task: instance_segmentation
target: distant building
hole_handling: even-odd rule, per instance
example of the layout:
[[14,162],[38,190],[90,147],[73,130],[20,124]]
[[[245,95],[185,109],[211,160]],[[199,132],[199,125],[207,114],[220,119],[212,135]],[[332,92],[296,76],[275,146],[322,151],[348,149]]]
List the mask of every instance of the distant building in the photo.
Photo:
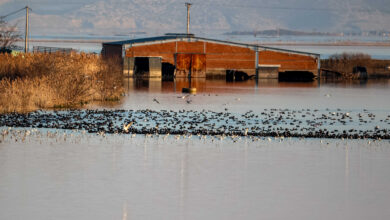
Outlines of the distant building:
[[123,68],[124,74],[131,76],[161,77],[167,74],[173,74],[177,77],[186,77],[191,69],[191,77],[205,77],[209,78],[218,77],[224,77],[233,71],[243,72],[250,76],[255,75],[257,67],[259,78],[278,78],[280,74],[290,74],[311,73],[315,78],[318,74],[320,56],[317,54],[267,47],[257,45],[240,43],[197,37],[191,34],[167,34],[164,36],[103,43],[102,56],[107,57],[115,57],[123,59]]

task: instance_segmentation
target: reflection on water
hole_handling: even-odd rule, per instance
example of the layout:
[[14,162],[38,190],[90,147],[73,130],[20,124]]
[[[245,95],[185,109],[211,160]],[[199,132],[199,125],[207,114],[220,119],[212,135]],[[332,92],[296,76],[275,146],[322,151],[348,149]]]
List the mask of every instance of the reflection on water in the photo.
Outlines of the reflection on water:
[[[363,88],[368,87],[390,87],[390,79],[366,80],[350,80],[328,79],[323,78],[310,82],[281,82],[276,79],[259,79],[257,82],[255,79],[239,82],[227,82],[226,80],[220,79],[193,78],[191,83],[192,87],[196,88],[198,93],[217,93],[248,92],[256,90],[258,88],[318,88],[324,86],[345,88],[352,87],[359,87]],[[154,93],[158,92],[167,93],[180,93],[183,88],[188,88],[189,83],[187,78],[178,78],[173,81],[163,81],[157,78],[125,78],[125,84],[127,92],[150,92]]]
[[321,78],[319,82],[320,86],[331,86],[343,88],[355,87],[360,88],[390,88],[390,79],[380,79],[360,80],[342,80],[335,78]]
[[[183,96],[181,91],[183,87],[188,87],[188,82],[186,78],[179,78],[174,81],[162,81],[158,79],[131,79],[125,79],[125,84],[127,92],[121,103],[117,103],[113,108],[130,109],[177,110],[181,109],[203,111],[201,110],[224,111],[227,109],[231,112],[239,113],[252,110],[260,114],[263,109],[278,108],[298,109],[307,108],[324,110],[329,109],[335,110],[338,108],[347,111],[368,109],[372,111],[390,111],[390,102],[383,101],[388,99],[390,84],[390,80],[386,79],[362,81],[356,80],[343,81],[319,80],[311,82],[280,82],[277,80],[265,79],[259,80],[256,87],[256,80],[251,80],[240,82],[227,82],[224,80],[212,80],[201,78],[192,79],[192,84],[197,90],[197,94],[190,96],[191,103],[185,102],[189,99],[177,99]],[[152,101],[157,99],[159,103]]]
[[[338,140],[320,139],[266,138],[255,141],[244,137],[236,142],[228,139],[217,139],[213,137],[144,135],[119,135],[89,134],[74,130],[66,131],[39,129],[29,130],[1,128],[10,130],[13,135],[0,135],[0,219],[246,219],[389,219],[390,186],[390,175],[388,171],[390,164],[390,142],[386,140]],[[193,79],[193,86],[197,87],[198,94],[182,99],[181,88],[188,85],[186,79],[178,79],[172,83],[155,79],[137,80],[126,79],[127,92],[122,102],[110,107],[124,109],[172,109],[176,111],[183,109],[200,111],[210,109],[236,113],[250,110],[259,115],[265,108],[316,109],[329,113],[339,108],[351,113],[370,108],[379,118],[390,113],[389,92],[389,80],[371,81],[362,82],[358,81],[294,83],[280,82],[276,80],[260,80],[257,87],[254,80],[230,83],[223,80]]]
[[23,142],[14,139],[20,135],[17,131],[14,138],[7,136],[0,145],[0,219],[263,219],[388,219],[390,212],[388,208],[390,176],[388,171],[390,151],[388,140],[369,143],[365,140],[321,140],[275,139],[253,142],[245,138],[235,143],[227,139],[220,141],[207,137],[206,139],[183,137],[179,140],[174,137],[153,136],[149,137],[142,135],[132,138],[127,135],[113,135],[99,136],[70,131],[66,134],[67,140],[61,132],[52,133],[48,136],[39,130],[31,133]]
[[[237,92],[242,89],[247,90],[253,90],[259,87],[274,87],[279,88],[288,87],[292,87],[313,88],[318,87],[318,82],[315,81],[311,82],[297,82],[293,83],[287,82],[280,82],[276,79],[261,79],[256,82],[256,80],[250,80],[239,82],[227,82],[226,80],[216,79],[196,78],[191,79],[191,86],[196,88],[198,93],[230,93],[234,91]],[[182,91],[182,88],[188,88],[189,83],[187,78],[178,78],[173,81],[162,81],[161,79],[153,78],[126,78],[125,83],[128,92],[140,91],[143,92],[160,92],[167,93],[174,92],[174,93]]]

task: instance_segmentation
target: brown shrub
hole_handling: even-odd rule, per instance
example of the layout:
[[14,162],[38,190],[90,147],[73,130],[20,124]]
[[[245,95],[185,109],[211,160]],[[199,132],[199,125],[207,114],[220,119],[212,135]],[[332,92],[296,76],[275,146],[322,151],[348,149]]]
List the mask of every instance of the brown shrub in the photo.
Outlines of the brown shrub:
[[113,61],[103,61],[100,56],[92,54],[59,54],[22,54],[15,56],[0,53],[0,110],[4,112],[17,111],[29,111],[42,108],[63,107],[74,107],[92,100],[105,100],[118,99],[123,91],[122,78],[120,67]]
[[336,54],[332,55],[326,60],[322,60],[321,64],[321,68],[323,68],[339,72],[340,73],[344,74],[352,72],[353,67],[358,66],[367,66],[371,61],[371,56],[366,54],[358,53],[343,53],[341,54]]
[[124,92],[123,85],[123,78],[121,66],[118,59],[113,58],[109,59],[100,60],[100,67],[95,75],[95,79],[96,83],[95,89],[99,95],[96,99],[105,100],[118,100],[120,94]]
[[382,60],[372,59],[369,55],[360,53],[355,54],[351,53],[344,53],[342,54],[336,54],[331,56],[327,59],[321,61],[321,68],[324,69],[334,71],[340,73],[341,76],[348,76],[352,74],[353,68],[358,66],[366,68],[368,74],[368,78],[390,78],[390,70],[389,68],[390,64],[390,60]]

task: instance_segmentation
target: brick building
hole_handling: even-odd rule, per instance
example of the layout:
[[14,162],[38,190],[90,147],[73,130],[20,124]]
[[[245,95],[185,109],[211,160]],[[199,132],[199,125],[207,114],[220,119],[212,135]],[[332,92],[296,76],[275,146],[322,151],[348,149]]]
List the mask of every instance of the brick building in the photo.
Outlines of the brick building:
[[317,54],[274,48],[257,45],[231,42],[197,37],[191,34],[167,34],[164,36],[113,42],[103,43],[102,55],[106,57],[116,57],[123,58],[123,70],[125,75],[132,76],[155,77],[161,77],[172,74],[176,77],[187,77],[190,71],[192,77],[205,77],[209,78],[218,77],[228,77],[228,74],[240,72],[249,76],[255,75],[257,71],[259,78],[277,78],[283,76],[295,74],[301,74],[305,75],[310,74],[315,77],[318,75],[319,63],[319,55]]

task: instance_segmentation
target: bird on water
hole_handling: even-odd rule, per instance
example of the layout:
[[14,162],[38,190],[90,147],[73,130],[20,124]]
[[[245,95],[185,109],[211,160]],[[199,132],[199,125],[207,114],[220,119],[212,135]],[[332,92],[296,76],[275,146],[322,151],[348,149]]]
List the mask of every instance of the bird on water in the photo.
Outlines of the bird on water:
[[123,130],[126,132],[128,132],[129,129],[133,123],[134,122],[131,122],[126,125],[125,123],[123,126]]

